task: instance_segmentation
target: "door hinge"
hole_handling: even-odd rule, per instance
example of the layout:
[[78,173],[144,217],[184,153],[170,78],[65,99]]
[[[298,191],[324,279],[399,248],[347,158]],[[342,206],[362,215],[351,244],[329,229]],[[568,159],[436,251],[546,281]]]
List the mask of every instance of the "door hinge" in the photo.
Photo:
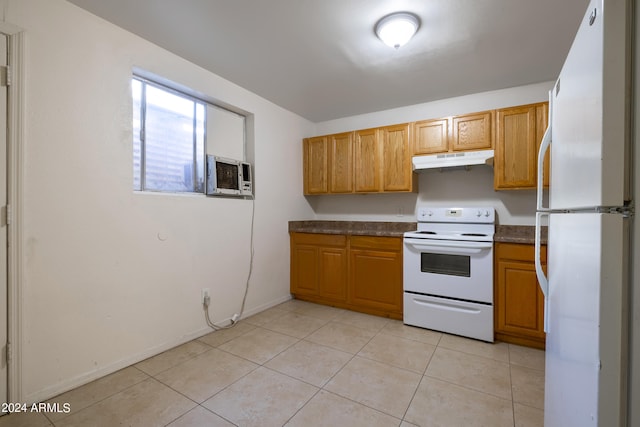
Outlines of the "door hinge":
[[4,206],[3,206],[0,212],[0,223],[4,226],[11,224],[11,220],[12,214],[11,205],[6,205]]
[[0,69],[0,86],[10,86],[12,82],[12,78],[11,67],[9,66],[1,66]]
[[633,217],[635,214],[635,209],[633,205],[629,205],[627,206],[600,207],[597,211],[601,213],[618,214],[622,215],[625,218]]
[[635,216],[635,208],[632,206],[628,206],[630,207],[626,207],[620,210],[618,213],[622,214],[625,218],[629,218]]

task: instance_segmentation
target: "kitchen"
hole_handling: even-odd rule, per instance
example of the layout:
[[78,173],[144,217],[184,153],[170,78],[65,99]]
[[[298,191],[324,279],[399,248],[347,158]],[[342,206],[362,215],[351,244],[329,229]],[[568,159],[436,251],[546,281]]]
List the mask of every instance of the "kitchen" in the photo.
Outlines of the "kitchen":
[[[66,2],[25,1],[4,1],[5,21],[25,29],[29,38],[24,62],[29,80],[25,84],[25,132],[24,159],[29,167],[24,172],[24,235],[21,240],[26,257],[23,268],[20,353],[16,358],[22,362],[21,400],[37,401],[107,374],[205,333],[199,301],[200,288],[210,286],[214,295],[212,311],[218,320],[231,317],[242,297],[242,287],[208,283],[244,283],[250,207],[244,203],[202,200],[177,196],[167,200],[162,197],[131,195],[129,77],[134,64],[218,98],[253,114],[253,133],[248,151],[255,163],[256,213],[256,263],[254,275],[263,281],[249,294],[247,316],[288,299],[289,268],[288,221],[307,219],[398,221],[412,222],[417,204],[434,200],[443,207],[463,199],[475,205],[494,205],[499,224],[533,225],[536,202],[533,191],[494,192],[492,169],[483,166],[465,170],[425,172],[418,177],[419,194],[354,195],[302,197],[302,138],[307,137],[547,101],[554,77],[545,82],[488,91],[340,119],[310,122]],[[199,239],[210,242],[230,233],[236,239],[230,250],[200,243]],[[42,354],[49,354],[54,366],[46,366]],[[189,216],[189,225],[180,219]]]

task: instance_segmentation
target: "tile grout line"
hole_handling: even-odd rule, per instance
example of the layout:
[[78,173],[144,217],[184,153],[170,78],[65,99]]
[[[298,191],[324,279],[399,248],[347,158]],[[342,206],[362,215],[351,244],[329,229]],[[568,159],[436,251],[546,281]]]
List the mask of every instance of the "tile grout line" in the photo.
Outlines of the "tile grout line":
[[[206,401],[212,398],[255,371],[261,367],[270,371],[304,383],[317,388],[317,390],[292,416],[288,418],[285,424],[288,422],[318,394],[322,389],[322,388],[306,382],[268,367],[266,364],[297,344],[305,339],[304,338],[294,337],[284,334],[298,340],[282,350],[261,364],[255,362],[221,349],[220,350],[232,355],[254,363],[258,366],[245,375],[233,382],[205,400]],[[203,406],[203,408],[219,416],[234,425],[236,425],[235,423],[219,414]],[[263,326],[256,326],[256,327],[280,334],[282,332],[271,330]],[[314,331],[307,334],[307,336],[314,332]],[[285,315],[285,314],[277,317],[279,318]]]
[[72,416],[84,411],[91,407],[108,399],[141,383],[150,379],[156,379],[152,377],[152,376],[141,370],[134,365],[130,365],[110,374],[105,376],[62,393],[49,399],[46,399],[46,401],[51,401],[61,395],[72,391],[87,385],[104,378],[131,367],[142,373],[146,378],[136,382],[116,392],[112,393],[107,396],[88,405],[76,412],[72,414],[71,412],[63,417],[59,419],[55,422],[48,417],[46,413],[44,413],[45,417],[51,424],[55,426],[57,422],[67,419]]
[[[232,421],[202,405],[205,402],[225,390],[232,385],[249,375],[263,365],[221,349],[219,347],[215,347],[205,342],[201,342],[210,347],[210,349],[197,355],[193,356],[182,362],[167,369],[172,369],[189,361],[200,355],[210,351],[214,349],[244,360],[257,365],[256,367],[221,389],[212,395],[205,398],[202,402],[198,402],[189,397],[153,376],[154,379],[160,383],[196,404],[196,407],[190,409],[166,425],[168,425],[197,407],[201,407],[205,410],[235,425]],[[255,327],[255,328],[245,332],[220,344],[221,345],[243,336],[257,328],[265,329],[264,328],[248,323],[251,325]],[[154,374],[158,375],[167,370]],[[217,331],[213,331],[208,334],[219,332]],[[201,337],[194,340],[199,340]]]
[[511,366],[512,368],[511,359],[511,344],[507,344],[508,353],[509,369],[509,383],[510,387],[512,415],[513,425],[514,427],[516,426],[515,403],[514,395],[513,390],[513,386],[512,373]]
[[[510,364],[508,357],[507,357],[507,361],[502,360],[491,357],[484,355],[464,350],[458,348],[454,348],[448,347],[445,345],[438,344],[438,347],[440,347],[445,350],[458,352],[461,353],[472,356],[479,357],[485,359],[503,363]],[[484,343],[486,342],[480,341],[476,341],[479,343]],[[507,355],[508,355],[508,349],[507,351]],[[444,332],[443,335],[445,334]]]
[[422,383],[425,379],[426,375],[422,375],[412,396],[406,409],[405,410],[403,415],[401,421],[405,421],[408,423],[414,424],[412,422],[407,420],[406,417],[410,407],[413,402]]
[[[406,420],[407,413],[413,402],[422,383],[425,379],[427,370],[434,356],[438,346],[436,345],[433,352],[431,354],[423,372],[418,383],[406,408],[402,417],[401,422],[404,421],[408,423],[412,423]],[[442,335],[438,341],[439,343],[442,337]]]
[[[399,425],[402,425],[403,418],[399,418],[393,415],[387,413],[378,409],[361,402],[356,401],[348,397],[336,393],[326,389],[325,388],[338,374],[344,370],[347,365],[357,357],[361,357],[370,360],[374,360],[357,355],[362,351],[362,349],[368,345],[384,328],[384,326],[377,332],[355,353],[352,356],[338,371],[327,380],[321,388],[321,390],[331,394],[347,400],[356,404],[364,406],[377,412],[393,418],[399,420]],[[359,328],[355,326],[346,324],[350,326],[365,330],[363,328]],[[380,363],[385,363],[383,362],[376,361]],[[340,321],[335,323],[341,323]],[[333,347],[328,347],[333,349]]]
[[[343,371],[346,366],[357,357],[359,357],[388,365],[387,363],[382,362],[362,356],[357,355],[377,336],[382,333],[384,326],[374,333],[372,337],[367,340],[358,351],[352,354],[341,349],[307,340],[308,337],[318,330],[332,322],[368,331],[370,330],[353,325],[346,322],[342,322],[336,318],[331,318],[324,325],[309,333],[304,338],[300,338],[298,342],[302,341],[323,347],[349,354],[351,354],[350,359],[328,379],[324,383],[321,387],[318,387],[318,391],[287,420],[287,423],[306,406],[316,396],[321,392],[325,392],[365,407],[377,412],[393,418],[399,421],[399,425],[402,424],[403,419],[387,413],[363,403],[330,391],[325,388],[339,373]],[[313,384],[308,383],[298,378],[296,378],[278,371],[274,371],[293,379],[317,387]],[[406,369],[398,368],[409,372],[416,373],[415,371],[410,371]],[[265,366],[265,368],[270,369],[269,367]],[[304,315],[302,313],[297,314]]]
[[[247,361],[256,365],[256,367],[220,390],[212,395],[204,399],[202,403],[196,403],[204,409],[224,419],[234,425],[236,425],[233,421],[229,420],[222,415],[202,405],[203,403],[226,390],[230,387],[262,367],[268,370],[276,373],[312,386],[319,389],[313,395],[296,413],[306,405],[321,389],[314,385],[267,367],[265,364],[272,360],[304,339],[302,338],[294,337],[277,331],[273,331],[263,326],[254,325],[256,330],[257,328],[284,335],[297,339],[297,341],[288,346],[261,364],[241,356],[216,347],[218,350]],[[243,334],[226,342],[229,342],[244,335]],[[254,329],[251,330],[246,333],[253,331]]]
[[[283,426],[289,422],[316,396],[323,390],[323,386],[319,387],[295,377],[289,375],[285,373],[280,372],[265,365],[270,361],[274,359],[284,352],[293,347],[302,341],[309,342],[304,339],[316,331],[320,329],[330,322],[330,320],[318,328],[310,332],[303,338],[295,337],[299,340],[268,360],[261,365],[260,366],[271,371],[287,377],[304,383],[313,386],[317,388],[316,392],[299,408],[287,419]],[[304,315],[293,310],[292,312],[299,315]],[[325,320],[324,318],[319,320]]]
[[[431,378],[468,390],[475,392],[484,394],[503,400],[512,402],[512,411],[513,409],[513,393],[511,383],[511,365],[510,363],[484,357],[476,354],[463,352],[458,350],[454,350],[446,347],[441,347],[445,350],[458,352],[467,355],[477,357],[481,357],[484,359],[495,361],[495,362],[506,363],[509,369],[509,391],[511,395],[511,399],[506,398],[489,392],[453,382],[449,380],[443,378],[437,377],[427,374],[428,366],[425,370],[425,377]],[[435,350],[434,353],[435,356]]]
[[434,349],[430,356],[416,388],[402,417],[402,421],[409,423],[412,423],[406,419],[407,414],[413,402],[422,383],[425,379],[427,377],[426,373],[431,362],[439,345],[442,338],[442,334],[438,340],[438,343],[434,347]]
[[[188,342],[180,345],[139,362],[130,366],[135,368],[148,375],[155,378],[158,375],[176,367],[188,362],[197,357],[212,350],[212,349],[216,348],[206,343],[198,341],[198,338]],[[180,347],[188,343],[193,341],[197,341],[201,344],[206,345],[208,349],[199,353],[189,357],[183,361],[153,374],[147,372],[137,366],[139,364],[147,360],[160,356],[165,353],[172,350]]]

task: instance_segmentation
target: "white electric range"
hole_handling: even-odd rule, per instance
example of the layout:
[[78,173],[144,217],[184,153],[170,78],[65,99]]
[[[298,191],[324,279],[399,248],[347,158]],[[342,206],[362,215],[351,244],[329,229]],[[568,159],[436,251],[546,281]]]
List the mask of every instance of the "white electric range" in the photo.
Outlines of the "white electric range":
[[443,207],[419,206],[417,212],[418,230],[404,233],[403,277],[404,289],[404,323],[490,342],[494,341],[493,320],[493,237],[495,230],[495,211],[493,207],[441,208]]

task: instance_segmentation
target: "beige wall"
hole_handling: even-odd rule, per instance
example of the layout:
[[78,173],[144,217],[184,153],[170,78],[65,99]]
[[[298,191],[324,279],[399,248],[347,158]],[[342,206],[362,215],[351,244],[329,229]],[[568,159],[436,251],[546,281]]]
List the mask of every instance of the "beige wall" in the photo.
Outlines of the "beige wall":
[[249,264],[252,204],[248,200],[208,198],[197,195],[142,194],[132,192],[132,140],[130,80],[134,65],[251,113],[249,138],[250,157],[255,163],[255,267],[245,315],[290,298],[287,220],[314,217],[301,192],[301,137],[312,132],[312,124],[235,85],[106,22],[62,0],[6,0],[2,3],[5,21],[25,29],[24,163],[24,213],[22,221],[24,251],[19,352],[22,376],[20,401],[35,401],[49,397],[207,332],[200,300],[201,288],[211,288],[211,317],[218,322],[239,311]]

